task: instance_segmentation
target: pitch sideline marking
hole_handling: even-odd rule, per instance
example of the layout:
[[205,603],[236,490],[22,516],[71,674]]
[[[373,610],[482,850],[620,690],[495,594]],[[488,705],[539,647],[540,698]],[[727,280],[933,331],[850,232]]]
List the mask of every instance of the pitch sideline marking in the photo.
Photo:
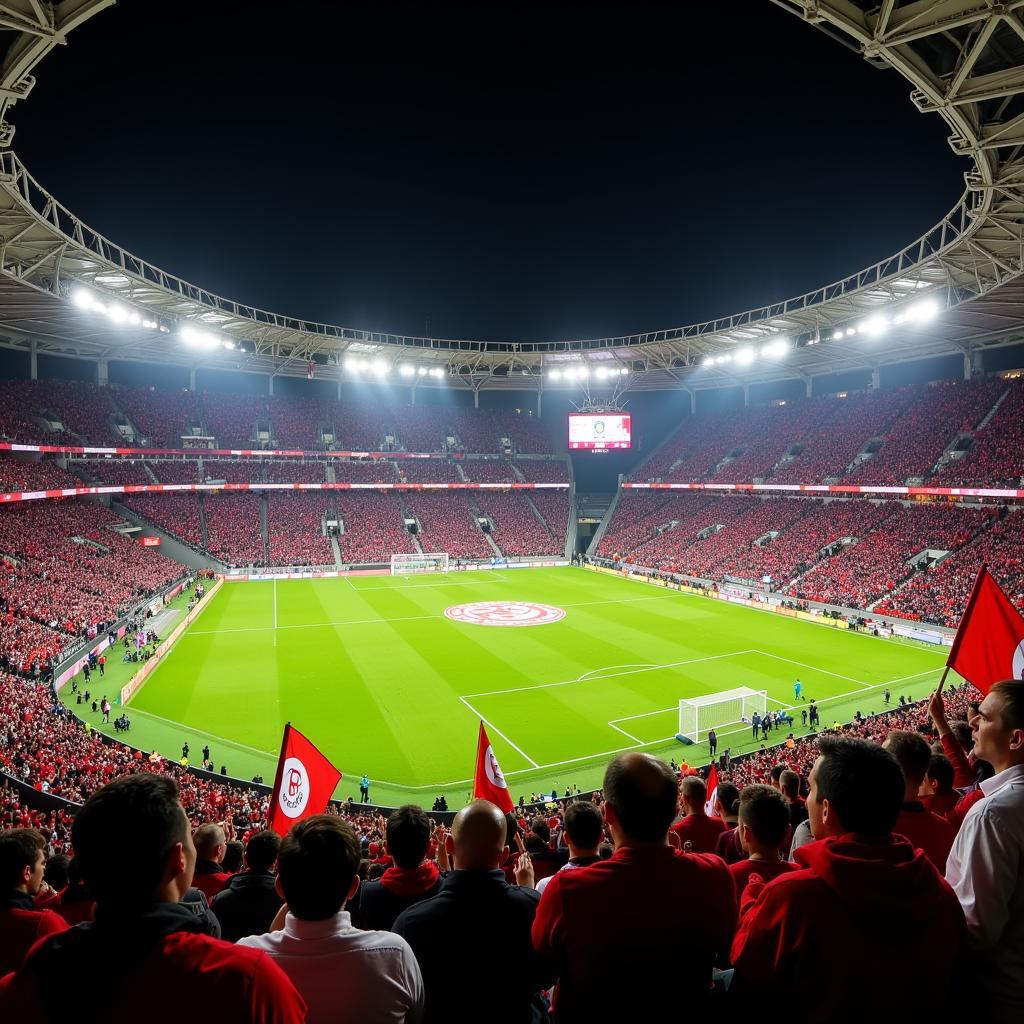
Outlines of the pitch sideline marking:
[[535,768],[540,768],[541,766],[503,732],[496,726],[477,711],[469,702],[465,697],[460,696],[459,699],[468,709],[490,729],[496,734],[506,741],[511,747],[531,764]]

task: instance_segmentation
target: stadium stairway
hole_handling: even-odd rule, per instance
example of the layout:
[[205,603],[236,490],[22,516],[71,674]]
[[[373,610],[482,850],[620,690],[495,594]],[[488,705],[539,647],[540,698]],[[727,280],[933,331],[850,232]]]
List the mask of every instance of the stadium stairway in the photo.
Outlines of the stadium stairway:
[[271,565],[268,519],[268,497],[266,493],[260,494],[260,527],[264,556],[264,564]]
[[590,517],[601,514],[600,504],[610,498],[604,509],[602,519],[589,544],[586,552],[589,557],[596,554],[598,547],[606,532],[613,518],[622,493],[620,476],[620,485],[613,495],[587,494],[580,496],[580,507],[576,512],[576,518],[584,514]]

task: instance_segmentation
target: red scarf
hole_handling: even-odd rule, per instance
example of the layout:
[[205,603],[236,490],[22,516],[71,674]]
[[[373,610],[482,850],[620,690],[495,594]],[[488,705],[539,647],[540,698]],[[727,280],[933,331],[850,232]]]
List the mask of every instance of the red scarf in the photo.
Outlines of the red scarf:
[[424,861],[418,867],[411,869],[394,866],[385,870],[380,879],[382,886],[394,895],[402,897],[410,897],[420,895],[428,891],[436,886],[440,877],[437,866],[431,861]]

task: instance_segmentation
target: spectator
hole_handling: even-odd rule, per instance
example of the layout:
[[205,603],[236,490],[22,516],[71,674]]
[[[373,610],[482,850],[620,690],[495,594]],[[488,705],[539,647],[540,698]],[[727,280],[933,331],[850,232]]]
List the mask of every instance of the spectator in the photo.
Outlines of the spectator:
[[901,811],[893,830],[897,834],[905,837],[916,847],[922,850],[939,873],[943,873],[956,830],[947,820],[928,810],[918,796],[932,756],[927,741],[919,733],[902,730],[891,730],[883,745],[893,756],[899,765],[905,782],[904,800]]
[[741,846],[738,829],[738,804],[740,791],[737,786],[729,782],[719,781],[717,791],[715,806],[716,813],[726,826],[725,830],[718,836],[714,852],[728,864],[732,864],[744,859],[746,855]]
[[[144,1007],[147,1024],[182,1024],[182,996],[219,1024],[298,1024],[305,1019],[305,1005],[289,979],[262,953],[237,948],[198,932],[202,927],[191,911],[178,905],[190,885],[197,855],[174,780],[143,773],[115,780],[90,798],[75,819],[71,834],[84,881],[97,901],[96,922],[71,929],[38,944],[17,972],[0,981],[0,1014],[4,1019],[89,1022],[133,1020]],[[103,983],[102,972],[117,965],[117,984]]]
[[544,1020],[540,991],[552,981],[531,946],[530,933],[539,897],[534,889],[529,854],[521,854],[517,874],[520,886],[510,886],[499,866],[507,854],[507,821],[499,809],[487,801],[477,800],[458,812],[445,842],[446,853],[454,859],[455,869],[444,878],[439,894],[404,911],[395,922],[395,932],[409,940],[422,971],[426,994],[425,1021],[430,1022],[485,1015],[491,1024]]
[[785,800],[773,787],[755,784],[744,788],[739,797],[739,825],[737,830],[746,858],[730,865],[729,869],[735,883],[737,897],[741,897],[751,876],[755,874],[767,882],[782,874],[796,870],[796,865],[784,859],[781,850],[788,849],[791,832],[791,811]]
[[211,908],[221,924],[222,936],[226,941],[235,942],[245,936],[262,934],[268,931],[283,901],[275,888],[274,870],[281,843],[280,837],[274,831],[264,830],[253,835],[245,846],[244,859],[246,870],[231,876],[223,889],[215,895],[211,903]]
[[800,775],[786,768],[780,775],[778,788],[785,800],[790,817],[791,828],[795,831],[800,824],[807,819],[808,815],[805,801],[800,795]]
[[683,779],[680,787],[681,801],[684,817],[672,826],[671,831],[678,840],[678,848],[684,849],[687,842],[691,843],[690,853],[714,853],[718,839],[727,827],[723,819],[710,817],[706,812],[707,791],[704,781],[696,776],[689,776]]
[[196,830],[193,838],[197,855],[197,860],[195,869],[194,886],[202,891],[209,902],[223,889],[231,876],[222,869],[222,862],[226,853],[226,838],[224,829],[218,824],[203,824]]
[[[635,1020],[639,1002],[643,1003],[643,1019],[677,1018],[680,1005],[698,1014],[709,996],[714,957],[726,949],[734,927],[736,910],[733,883],[724,864],[717,857],[685,854],[667,844],[668,834],[677,805],[676,777],[661,760],[635,752],[616,756],[606,771],[603,784],[605,817],[615,845],[614,856],[578,870],[559,872],[545,889],[533,928],[534,946],[559,975],[556,1005],[559,1021]],[[613,963],[616,979],[609,979],[608,970]]]
[[996,773],[979,785],[985,797],[968,811],[949,855],[945,874],[966,914],[970,949],[975,958],[976,988],[986,1009],[984,1020],[995,1022],[1019,1021],[1024,1010],[1024,875],[1020,869],[1024,858],[1024,679],[996,683],[971,719],[975,756],[990,763]]
[[431,822],[423,810],[415,805],[406,805],[392,812],[387,821],[386,830],[386,850],[394,864],[385,869],[380,879],[364,884],[358,893],[358,901],[353,910],[354,919],[360,928],[390,930],[398,916],[406,909],[437,894],[441,885],[440,875],[436,864],[428,858],[431,842]]
[[283,927],[265,934],[243,938],[239,945],[264,950],[283,968],[307,1001],[310,1024],[321,1022],[364,1024],[389,1021],[419,1021],[423,1004],[423,979],[407,941],[388,931],[364,931],[353,927],[345,906],[359,888],[360,842],[352,826],[335,815],[312,816],[293,827],[282,843],[278,857],[278,892],[287,902],[277,920]]
[[901,807],[905,785],[897,763],[887,751],[863,740],[827,737],[819,740],[819,756],[811,772],[808,807],[811,829],[819,841],[799,849],[793,858],[801,868],[766,883],[753,874],[741,901],[741,922],[731,949],[735,973],[731,992],[752,1005],[761,1006],[765,990],[800,993],[802,998],[789,1004],[786,1018],[797,1021],[860,1021],[866,1008],[853,994],[864,991],[864,980],[871,976],[870,1003],[888,1019],[910,1018],[920,1012],[920,991],[898,970],[877,970],[880,964],[898,965],[909,951],[927,945],[929,961],[929,997],[933,1005],[948,1008],[960,967],[966,936],[963,915],[950,888],[924,855],[892,832]]
[[[575,801],[566,808],[564,816],[564,835],[569,851],[569,859],[556,873],[588,866],[600,860],[600,847],[604,837],[604,822],[601,812],[597,806],[589,801]],[[554,874],[537,882],[537,891],[543,894]]]
[[[923,803],[931,811],[943,817],[948,817],[953,811],[960,797],[953,787],[954,770],[950,761],[944,754],[933,753],[930,757],[927,771],[919,793]],[[960,819],[956,819],[958,827]]]
[[57,894],[56,900],[48,904],[48,908],[58,914],[71,926],[94,919],[95,903],[85,886],[81,876],[81,872],[77,859],[72,859],[68,869],[68,882],[66,887]]
[[68,927],[64,919],[51,910],[37,908],[35,901],[43,883],[46,860],[45,856],[46,840],[39,830],[32,828],[15,828],[0,833],[0,878],[7,891],[0,907],[0,976],[17,968],[30,948],[42,937],[63,931]]

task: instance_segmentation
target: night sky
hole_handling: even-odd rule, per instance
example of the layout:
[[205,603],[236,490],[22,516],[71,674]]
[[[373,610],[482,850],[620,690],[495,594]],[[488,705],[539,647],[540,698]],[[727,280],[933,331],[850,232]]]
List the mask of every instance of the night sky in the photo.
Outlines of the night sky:
[[439,336],[518,340],[595,336],[679,325],[798,294],[887,256],[935,223],[959,197],[966,163],[950,153],[944,122],[913,110],[903,78],[871,68],[860,57],[764,0],[705,5],[719,16],[699,15],[696,3],[596,5],[548,3],[499,6],[301,4],[275,16],[255,4],[181,0],[170,6],[124,0],[75,32],[36,69],[37,88],[12,111],[16,150],[41,184],[99,231],[156,264],[227,296],[281,312],[362,328]]

